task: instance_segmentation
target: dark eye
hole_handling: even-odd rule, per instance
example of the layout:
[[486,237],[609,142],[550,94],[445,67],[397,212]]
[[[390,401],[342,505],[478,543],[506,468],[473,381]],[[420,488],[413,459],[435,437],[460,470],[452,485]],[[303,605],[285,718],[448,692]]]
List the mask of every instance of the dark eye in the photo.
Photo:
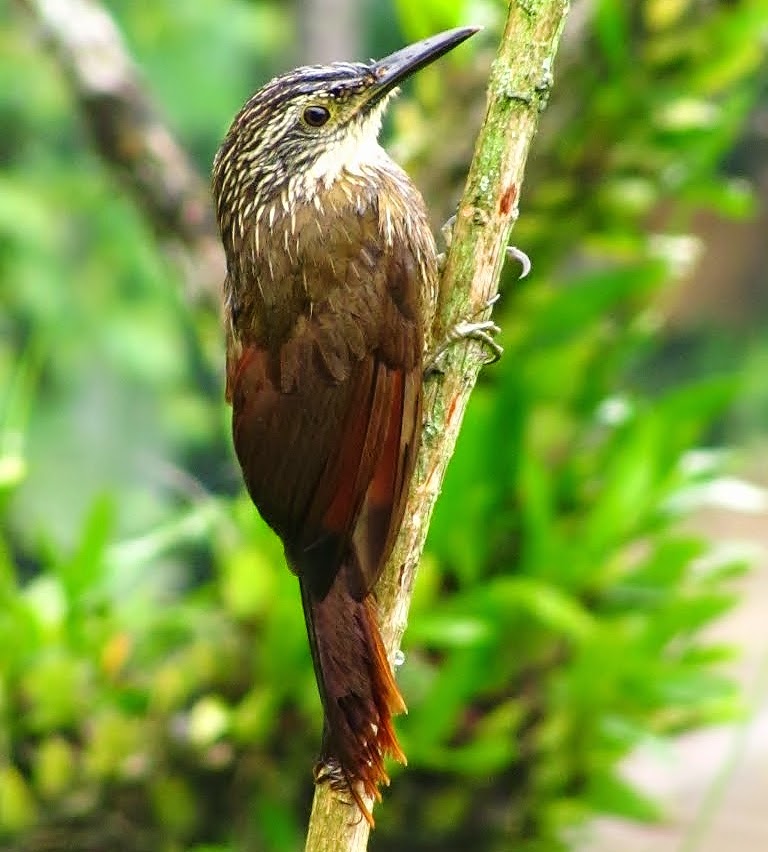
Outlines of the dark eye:
[[305,123],[312,127],[321,127],[330,119],[330,113],[328,109],[322,106],[313,105],[308,107],[304,110],[303,117]]

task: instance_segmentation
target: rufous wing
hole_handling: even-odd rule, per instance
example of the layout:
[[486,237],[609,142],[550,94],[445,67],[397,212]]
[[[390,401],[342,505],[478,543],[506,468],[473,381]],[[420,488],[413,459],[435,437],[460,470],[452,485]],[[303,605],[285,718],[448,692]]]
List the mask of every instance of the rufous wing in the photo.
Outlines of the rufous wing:
[[402,518],[407,488],[413,468],[421,418],[421,359],[422,333],[413,299],[403,300],[403,292],[418,285],[414,261],[368,250],[364,255],[378,262],[366,279],[364,262],[354,265],[356,280],[331,289],[328,299],[297,319],[288,338],[275,350],[264,344],[246,344],[228,371],[232,398],[234,443],[248,489],[261,514],[282,538],[289,561],[319,597],[327,591],[342,560],[348,561],[350,591],[359,601],[369,592],[378,577]]

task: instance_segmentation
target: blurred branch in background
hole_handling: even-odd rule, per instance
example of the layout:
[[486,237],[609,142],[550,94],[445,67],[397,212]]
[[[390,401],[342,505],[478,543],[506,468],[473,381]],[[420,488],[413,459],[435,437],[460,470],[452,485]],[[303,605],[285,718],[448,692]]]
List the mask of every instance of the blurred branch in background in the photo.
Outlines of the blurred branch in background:
[[299,0],[297,15],[302,45],[301,54],[301,64],[319,64],[346,59],[363,59],[361,39],[363,15],[367,5],[357,0]]
[[220,284],[224,274],[223,254],[217,238],[207,182],[202,179],[183,148],[165,124],[158,109],[147,92],[110,14],[95,0],[16,0],[33,18],[42,36],[53,49],[69,79],[83,118],[100,154],[121,178],[155,230],[164,246],[181,265],[186,285],[186,296],[193,303],[201,303],[218,312]]
[[[577,82],[578,89],[571,98],[556,97],[542,124],[541,156],[531,163],[537,186],[546,184],[553,169],[577,178],[573,187],[551,185],[552,197],[544,203],[552,211],[562,204],[559,193],[595,191],[603,217],[615,216],[614,224],[640,214],[641,238],[684,231],[692,251],[678,270],[675,283],[661,294],[654,307],[680,331],[696,331],[713,324],[734,327],[757,316],[754,308],[763,304],[766,241],[762,240],[768,208],[765,39],[748,37],[747,32],[765,32],[768,10],[764,0],[752,0],[734,7],[726,2],[709,3],[693,0],[672,4],[657,0],[621,4],[584,0],[575,7],[563,40],[562,69]],[[616,84],[632,102],[632,110],[612,101],[605,75],[616,74]],[[585,146],[578,126],[589,126],[601,136]],[[583,262],[587,245],[576,248]]]
[[[761,336],[768,307],[768,147],[768,101],[755,109],[753,122],[739,145],[743,155],[739,162],[732,156],[727,166],[735,195],[752,196],[752,202],[736,216],[726,211],[703,208],[695,214],[691,227],[701,244],[700,256],[688,275],[683,278],[679,288],[669,293],[664,305],[671,324],[678,333],[685,334],[710,324],[716,324],[739,333]],[[662,206],[656,213],[654,225],[663,227],[670,219],[674,220],[674,210]]]

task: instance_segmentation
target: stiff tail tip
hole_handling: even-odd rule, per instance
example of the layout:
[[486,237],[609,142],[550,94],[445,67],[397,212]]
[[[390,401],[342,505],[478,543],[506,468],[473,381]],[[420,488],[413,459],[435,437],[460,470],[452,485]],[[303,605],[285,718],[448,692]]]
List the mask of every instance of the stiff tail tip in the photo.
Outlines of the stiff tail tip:
[[334,792],[350,797],[370,825],[374,825],[370,803],[381,800],[379,786],[390,784],[384,764],[385,755],[405,764],[407,759],[397,740],[391,716],[407,709],[395,682],[377,625],[375,602],[370,596],[361,601],[354,600],[339,577],[321,601],[304,596],[312,612],[308,622],[317,678],[325,712],[325,727],[321,757],[314,771],[315,783],[328,783]]

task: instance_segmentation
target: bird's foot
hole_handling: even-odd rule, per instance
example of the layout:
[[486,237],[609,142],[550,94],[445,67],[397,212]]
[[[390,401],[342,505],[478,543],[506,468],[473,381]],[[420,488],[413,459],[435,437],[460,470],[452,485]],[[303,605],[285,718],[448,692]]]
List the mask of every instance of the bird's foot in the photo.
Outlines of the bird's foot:
[[[458,341],[471,339],[481,342],[488,352],[484,365],[490,365],[499,361],[503,353],[503,348],[494,338],[500,331],[499,326],[490,319],[477,321],[476,317],[495,304],[499,297],[498,292],[479,310],[468,320],[460,321],[453,326],[427,363],[425,370],[425,376],[441,371],[440,363],[449,347]],[[531,260],[526,253],[515,246],[506,246],[505,257],[509,260],[517,261],[521,267],[519,279],[527,277],[532,268]],[[447,250],[451,245],[456,216],[452,215],[440,229]],[[442,273],[446,258],[446,251],[438,256],[438,267]]]
[[476,321],[477,316],[493,306],[499,298],[498,292],[479,310],[468,320],[459,321],[450,329],[445,338],[428,361],[425,371],[425,375],[442,372],[440,363],[449,348],[457,342],[464,340],[477,340],[489,351],[483,365],[489,365],[497,362],[503,354],[503,348],[494,338],[500,331],[499,326],[490,319]]
[[502,330],[492,319],[478,322],[460,321],[449,331],[444,345],[448,346],[461,340],[475,340],[483,344],[488,352],[484,365],[490,365],[498,362],[503,354],[503,347],[493,338]]
[[[335,798],[339,801],[351,807],[356,805],[359,811],[360,819],[365,819],[371,827],[375,825],[369,804],[364,800],[361,792],[351,780],[336,758],[327,758],[316,763],[313,769],[313,778],[316,785],[328,784]],[[381,797],[377,792],[377,799],[381,801]]]

